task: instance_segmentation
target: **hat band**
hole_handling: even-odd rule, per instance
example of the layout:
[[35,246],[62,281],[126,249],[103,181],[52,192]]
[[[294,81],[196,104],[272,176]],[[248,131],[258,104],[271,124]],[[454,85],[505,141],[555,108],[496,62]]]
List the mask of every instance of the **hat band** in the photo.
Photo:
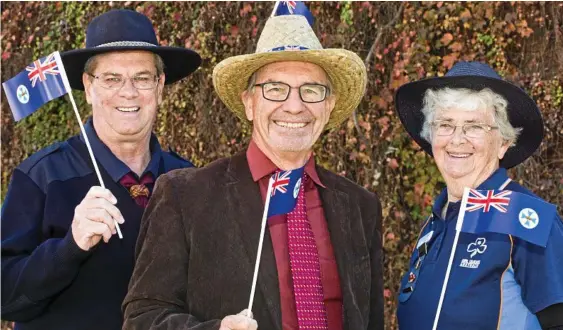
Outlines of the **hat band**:
[[102,44],[95,47],[122,47],[139,46],[143,46],[156,47],[156,45],[150,43],[138,41],[115,41],[117,42],[113,42]]
[[266,52],[285,51],[292,51],[309,50],[309,48],[303,46],[297,45],[286,45],[282,46],[276,47],[266,51]]

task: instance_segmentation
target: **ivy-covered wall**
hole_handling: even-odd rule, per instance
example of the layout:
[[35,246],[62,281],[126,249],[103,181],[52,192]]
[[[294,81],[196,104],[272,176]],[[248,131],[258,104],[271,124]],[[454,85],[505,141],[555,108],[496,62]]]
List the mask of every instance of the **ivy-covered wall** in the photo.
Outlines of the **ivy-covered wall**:
[[[540,106],[545,120],[545,138],[539,150],[525,163],[510,171],[514,178],[544,198],[561,207],[563,200],[563,83],[563,2],[480,2],[476,3],[442,2],[309,2],[309,6],[316,18],[314,28],[324,47],[345,48],[356,52],[365,60],[369,78],[367,93],[353,117],[339,127],[323,135],[316,147],[316,156],[320,164],[379,194],[384,207],[386,329],[396,329],[395,311],[398,282],[405,269],[422,220],[428,213],[433,198],[444,185],[432,159],[427,156],[409,139],[395,115],[393,94],[401,84],[426,77],[442,75],[458,60],[476,60],[488,62],[500,73],[529,92]],[[20,71],[34,59],[56,50],[64,51],[84,47],[86,24],[94,17],[112,8],[125,7],[139,11],[151,18],[161,44],[190,47],[199,52],[203,59],[203,66],[189,78],[167,88],[165,100],[158,116],[155,130],[164,146],[170,146],[199,166],[244,149],[249,139],[250,127],[240,122],[225,108],[214,92],[211,79],[212,68],[224,58],[254,51],[258,36],[275,2],[128,2],[2,2],[1,79],[5,81]],[[33,152],[55,141],[63,140],[77,133],[79,128],[67,97],[49,103],[35,114],[15,124],[4,96],[1,105],[1,160],[2,200],[14,167]],[[85,119],[90,111],[81,92],[73,94]]]

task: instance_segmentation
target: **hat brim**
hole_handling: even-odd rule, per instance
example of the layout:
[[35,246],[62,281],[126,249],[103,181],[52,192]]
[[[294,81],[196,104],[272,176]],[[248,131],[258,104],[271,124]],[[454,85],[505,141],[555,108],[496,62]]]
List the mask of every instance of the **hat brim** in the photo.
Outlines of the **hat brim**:
[[61,58],[63,62],[70,84],[73,89],[84,90],[82,79],[84,67],[89,58],[103,53],[136,50],[144,50],[155,53],[161,57],[164,63],[164,73],[166,77],[165,84],[171,84],[187,76],[196,70],[201,65],[201,58],[198,53],[189,49],[177,47],[155,46],[153,47],[149,46],[145,47],[141,46],[117,46],[113,47],[102,47],[73,50],[61,53]]
[[273,62],[288,61],[296,61],[313,63],[323,68],[329,77],[337,98],[329,120],[325,128],[329,129],[337,126],[353,112],[363,97],[367,82],[367,76],[365,66],[361,59],[354,53],[343,49],[322,49],[318,50],[284,51],[259,53],[236,56],[225,59],[216,66],[213,73],[213,82],[216,92],[228,108],[243,121],[247,121],[244,105],[241,98],[241,94],[246,88],[252,74],[262,67]]
[[480,76],[453,76],[451,77],[443,77],[431,78],[406,84],[399,88],[395,97],[396,110],[403,125],[409,134],[428,154],[432,155],[432,149],[431,144],[420,136],[425,117],[422,111],[424,95],[427,89],[454,88],[466,88],[474,90],[481,90],[485,88],[489,88],[504,97],[508,102],[507,110],[508,118],[512,126],[516,128],[523,128],[514,146],[510,147],[500,162],[500,167],[511,168],[521,163],[533,154],[540,144],[543,138],[543,121],[539,110],[535,102],[525,91],[510,83],[502,80]]

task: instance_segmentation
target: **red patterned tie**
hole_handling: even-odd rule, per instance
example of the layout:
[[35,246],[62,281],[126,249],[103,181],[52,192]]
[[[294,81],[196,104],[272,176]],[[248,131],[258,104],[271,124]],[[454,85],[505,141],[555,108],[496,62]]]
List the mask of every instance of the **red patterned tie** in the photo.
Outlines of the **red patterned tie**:
[[119,181],[124,187],[128,189],[129,193],[138,205],[144,208],[147,206],[150,192],[146,185],[155,182],[151,173],[147,173],[138,181],[133,173],[129,172],[119,180]]
[[288,214],[287,218],[288,232],[288,241],[290,262],[296,306],[298,323],[300,330],[306,330],[313,329],[317,330],[328,329],[327,315],[321,279],[319,256],[312,229],[307,218],[306,209],[304,187],[308,179],[307,175],[304,172],[298,196],[297,204],[294,210]]

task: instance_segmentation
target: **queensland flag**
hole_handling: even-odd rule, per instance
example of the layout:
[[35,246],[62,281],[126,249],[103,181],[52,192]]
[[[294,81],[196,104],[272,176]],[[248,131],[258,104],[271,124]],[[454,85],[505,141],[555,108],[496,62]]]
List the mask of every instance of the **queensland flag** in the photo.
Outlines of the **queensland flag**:
[[290,15],[300,15],[305,16],[310,26],[313,26],[314,20],[313,14],[309,11],[306,5],[301,1],[278,1],[278,5],[276,10],[273,16]]
[[471,233],[493,232],[513,235],[534,244],[545,247],[551,230],[553,220],[556,216],[556,206],[529,195],[507,190],[498,191],[466,189],[464,199],[466,201],[464,218],[461,231]]
[[285,171],[277,171],[270,179],[270,184],[272,185],[268,211],[268,217],[275,215],[290,213],[295,207],[302,180],[304,169],[303,167],[297,169]]
[[44,104],[69,92],[63,81],[66,77],[58,51],[35,61],[14,77],[10,79],[2,84],[9,104],[15,120],[18,121],[33,113]]

